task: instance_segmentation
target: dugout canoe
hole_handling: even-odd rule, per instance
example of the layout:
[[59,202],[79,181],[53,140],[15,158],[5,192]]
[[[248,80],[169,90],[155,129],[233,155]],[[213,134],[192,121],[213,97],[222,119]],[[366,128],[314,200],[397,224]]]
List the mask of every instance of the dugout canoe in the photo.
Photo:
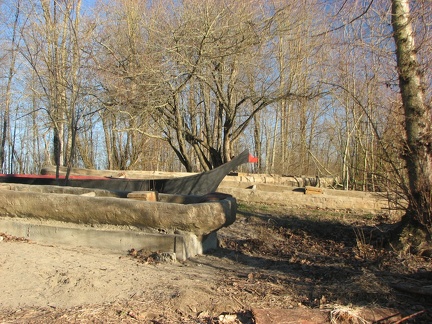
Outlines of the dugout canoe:
[[242,164],[249,162],[249,152],[247,149],[230,161],[216,168],[209,171],[189,176],[167,179],[141,179],[121,178],[75,175],[70,175],[67,180],[64,175],[60,175],[57,179],[54,175],[10,174],[0,174],[0,183],[14,183],[44,185],[55,185],[77,187],[101,189],[120,192],[145,191],[155,191],[168,194],[189,195],[205,195],[215,191],[221,182],[227,174]]

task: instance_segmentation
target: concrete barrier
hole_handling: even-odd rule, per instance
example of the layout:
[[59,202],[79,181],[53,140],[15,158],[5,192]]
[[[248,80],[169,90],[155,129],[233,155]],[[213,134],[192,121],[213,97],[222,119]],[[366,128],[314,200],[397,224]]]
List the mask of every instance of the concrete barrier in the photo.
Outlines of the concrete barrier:
[[271,204],[285,206],[293,208],[314,208],[362,213],[379,214],[394,211],[392,206],[386,197],[380,194],[357,192],[348,192],[337,190],[327,189],[323,189],[321,194],[307,195],[304,188],[294,188],[294,187],[257,184],[248,188],[236,187],[232,187],[226,183],[222,183],[218,191],[234,196],[238,202],[250,203]]
[[156,202],[123,198],[127,193],[115,193],[103,190],[49,186],[41,186],[10,184],[2,184],[0,188],[0,231],[13,235],[26,237],[30,239],[48,243],[70,244],[122,250],[129,248],[142,249],[176,253],[178,259],[183,259],[217,247],[216,230],[234,223],[237,207],[236,200],[230,196],[214,196],[208,197],[168,195],[160,195],[160,201]]

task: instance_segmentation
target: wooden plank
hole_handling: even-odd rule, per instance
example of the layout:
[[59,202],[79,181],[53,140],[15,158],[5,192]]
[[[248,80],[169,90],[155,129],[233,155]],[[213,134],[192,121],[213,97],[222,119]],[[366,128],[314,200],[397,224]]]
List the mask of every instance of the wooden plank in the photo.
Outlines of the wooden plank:
[[323,189],[318,187],[306,186],[305,189],[305,194],[323,194]]
[[154,191],[134,191],[127,194],[127,198],[145,201],[158,201],[158,192]]

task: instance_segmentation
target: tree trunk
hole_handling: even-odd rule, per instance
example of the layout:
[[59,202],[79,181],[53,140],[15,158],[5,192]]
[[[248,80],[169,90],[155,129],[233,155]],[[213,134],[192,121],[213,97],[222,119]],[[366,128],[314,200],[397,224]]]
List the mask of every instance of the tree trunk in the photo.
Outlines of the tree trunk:
[[260,173],[262,172],[261,154],[262,150],[262,145],[261,134],[262,128],[260,118],[261,120],[261,114],[259,113],[255,115],[254,116],[254,135],[255,149],[252,153],[257,156],[259,161],[254,171]]
[[417,230],[421,229],[426,235],[421,238],[416,237],[416,245],[430,239],[432,227],[432,216],[431,199],[432,195],[431,144],[431,135],[430,130],[431,116],[430,111],[425,104],[420,70],[417,59],[410,16],[409,0],[392,0],[392,19],[393,35],[396,46],[397,65],[399,77],[399,84],[405,116],[406,146],[404,156],[408,173],[408,185],[406,189],[408,201],[408,208],[402,223],[411,225]]

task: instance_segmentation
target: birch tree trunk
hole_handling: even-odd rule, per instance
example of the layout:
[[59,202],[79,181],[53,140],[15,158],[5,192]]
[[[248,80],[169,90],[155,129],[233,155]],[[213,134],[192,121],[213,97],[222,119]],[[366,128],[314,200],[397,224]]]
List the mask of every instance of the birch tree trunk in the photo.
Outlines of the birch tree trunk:
[[[399,77],[399,84],[405,117],[406,149],[404,156],[408,173],[408,185],[406,189],[409,204],[406,214],[402,223],[413,225],[415,229],[421,229],[425,236],[417,237],[417,244],[431,239],[432,225],[432,208],[431,204],[432,192],[432,178],[431,161],[432,157],[431,138],[431,111],[425,104],[421,73],[416,55],[416,49],[414,41],[414,32],[411,20],[409,0],[392,0],[392,19],[393,35],[396,46],[397,65]],[[417,230],[416,234],[421,233]]]

